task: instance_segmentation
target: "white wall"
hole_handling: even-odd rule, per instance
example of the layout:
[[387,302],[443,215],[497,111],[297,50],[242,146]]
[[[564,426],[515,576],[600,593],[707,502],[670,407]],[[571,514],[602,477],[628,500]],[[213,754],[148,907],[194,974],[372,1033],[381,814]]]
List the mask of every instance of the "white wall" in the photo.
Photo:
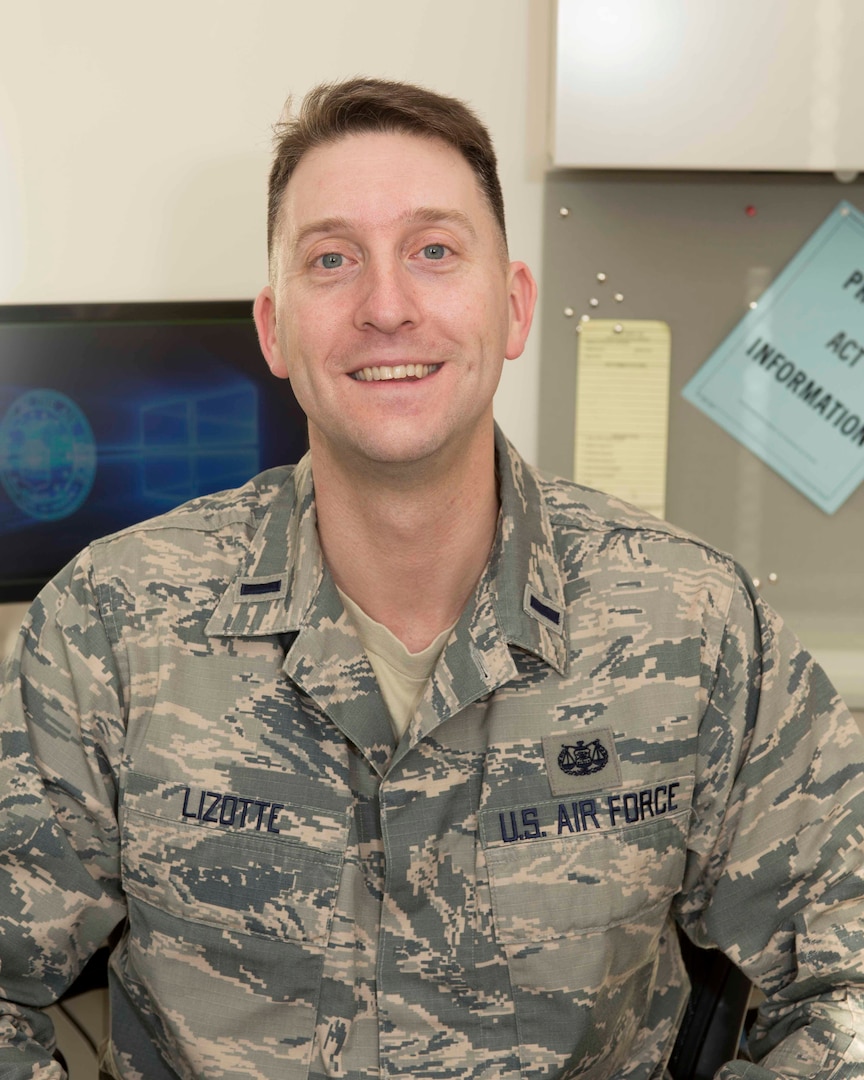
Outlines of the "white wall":
[[[265,281],[265,189],[273,125],[288,94],[299,96],[317,82],[359,74],[409,79],[470,101],[491,128],[498,149],[512,255],[540,270],[551,0],[193,0],[153,0],[137,5],[109,0],[0,0],[0,303],[242,298],[253,296]],[[539,336],[536,331],[523,358],[507,365],[496,405],[499,421],[529,460],[536,460]],[[21,608],[0,606],[0,652]]]

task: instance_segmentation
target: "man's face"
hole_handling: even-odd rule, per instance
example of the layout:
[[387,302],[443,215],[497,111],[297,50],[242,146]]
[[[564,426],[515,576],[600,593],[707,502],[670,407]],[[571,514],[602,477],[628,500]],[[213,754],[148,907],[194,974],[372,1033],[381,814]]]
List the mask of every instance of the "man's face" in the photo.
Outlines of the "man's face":
[[288,378],[308,418],[313,455],[325,453],[357,463],[423,461],[446,449],[461,454],[492,433],[492,401],[504,359],[520,356],[530,325],[535,289],[529,270],[521,264],[507,264],[495,219],[466,160],[445,143],[408,134],[357,134],[307,152],[295,171],[284,194],[272,284],[256,300],[256,317],[263,350],[273,373]]

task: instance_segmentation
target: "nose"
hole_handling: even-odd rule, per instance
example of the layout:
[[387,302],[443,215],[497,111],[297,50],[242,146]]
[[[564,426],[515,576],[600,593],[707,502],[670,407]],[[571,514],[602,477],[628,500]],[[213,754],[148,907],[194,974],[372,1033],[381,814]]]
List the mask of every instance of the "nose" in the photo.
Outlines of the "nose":
[[355,326],[361,330],[376,329],[383,333],[392,334],[403,328],[410,328],[419,322],[419,311],[415,289],[409,269],[398,259],[369,261],[361,276],[358,301],[355,313]]

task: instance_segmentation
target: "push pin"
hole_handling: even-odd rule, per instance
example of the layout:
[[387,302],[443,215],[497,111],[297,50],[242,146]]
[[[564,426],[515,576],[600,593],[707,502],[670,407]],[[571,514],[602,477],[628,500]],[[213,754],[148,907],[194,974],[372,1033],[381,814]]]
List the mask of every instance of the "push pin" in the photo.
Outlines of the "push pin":
[[614,300],[619,303],[623,301],[625,296],[621,293],[619,292],[614,295]]
[[591,298],[589,301],[589,305],[593,308],[595,308],[599,306],[599,300],[596,298]]
[[562,206],[559,210],[559,216],[564,217],[568,217],[570,213],[569,208]]
[[603,272],[598,272],[596,276],[597,281],[602,283],[606,281],[607,275]]
[[568,306],[564,308],[564,312],[565,317],[570,318],[576,313],[573,308]]

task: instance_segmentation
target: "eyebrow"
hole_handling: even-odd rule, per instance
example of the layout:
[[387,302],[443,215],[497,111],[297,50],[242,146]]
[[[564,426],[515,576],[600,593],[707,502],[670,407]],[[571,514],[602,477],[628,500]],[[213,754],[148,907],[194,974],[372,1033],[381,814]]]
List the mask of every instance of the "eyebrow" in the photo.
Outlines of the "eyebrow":
[[[401,225],[426,224],[452,224],[464,230],[475,240],[477,235],[475,227],[468,215],[459,210],[430,207],[418,207],[403,215],[398,221]],[[312,237],[333,232],[352,231],[355,227],[349,219],[339,216],[331,216],[307,224],[297,231],[292,240],[291,247],[292,255]]]

